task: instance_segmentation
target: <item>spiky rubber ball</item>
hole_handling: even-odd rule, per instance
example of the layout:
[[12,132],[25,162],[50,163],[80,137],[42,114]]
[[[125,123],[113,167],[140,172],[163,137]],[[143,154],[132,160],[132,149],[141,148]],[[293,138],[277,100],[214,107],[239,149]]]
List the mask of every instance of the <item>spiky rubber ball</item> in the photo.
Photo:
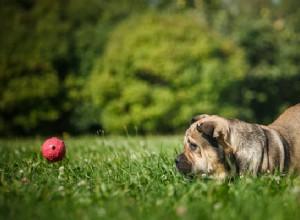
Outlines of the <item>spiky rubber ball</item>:
[[44,158],[51,162],[54,162],[61,161],[64,157],[66,153],[66,149],[65,145],[63,141],[55,137],[53,137],[48,139],[43,143],[42,148],[41,150]]

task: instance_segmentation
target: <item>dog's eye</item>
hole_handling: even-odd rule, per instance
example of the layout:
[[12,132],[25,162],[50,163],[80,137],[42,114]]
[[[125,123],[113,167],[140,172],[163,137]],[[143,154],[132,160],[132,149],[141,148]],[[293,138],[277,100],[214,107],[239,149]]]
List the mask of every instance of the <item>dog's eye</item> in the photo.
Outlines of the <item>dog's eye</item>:
[[189,143],[189,146],[192,151],[195,151],[197,149],[197,145],[193,143]]

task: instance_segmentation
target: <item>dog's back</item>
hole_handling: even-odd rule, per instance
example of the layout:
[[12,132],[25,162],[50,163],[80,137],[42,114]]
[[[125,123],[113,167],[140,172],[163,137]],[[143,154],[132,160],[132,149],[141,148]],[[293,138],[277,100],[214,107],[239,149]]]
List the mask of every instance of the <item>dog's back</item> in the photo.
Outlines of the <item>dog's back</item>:
[[290,150],[291,154],[291,167],[299,171],[300,171],[300,104],[296,104],[298,105],[293,106],[285,111],[282,115],[271,124],[268,127],[275,130],[279,133],[282,138],[284,137],[284,142],[286,142]]

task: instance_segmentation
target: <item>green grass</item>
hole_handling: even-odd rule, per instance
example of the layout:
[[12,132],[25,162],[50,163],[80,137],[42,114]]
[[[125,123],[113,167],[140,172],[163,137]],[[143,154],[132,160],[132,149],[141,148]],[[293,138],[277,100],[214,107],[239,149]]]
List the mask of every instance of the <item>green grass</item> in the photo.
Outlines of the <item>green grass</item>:
[[208,179],[197,179],[188,181],[178,174],[173,163],[176,152],[182,149],[182,137],[82,137],[80,138],[66,138],[67,156],[63,161],[55,163],[49,163],[41,156],[40,149],[43,139],[28,139],[0,140],[0,219],[42,219],[73,219],[144,219],[269,219],[300,219],[300,178],[275,175],[271,176],[265,175],[258,177],[252,177],[246,176],[242,178],[237,176],[223,181]]

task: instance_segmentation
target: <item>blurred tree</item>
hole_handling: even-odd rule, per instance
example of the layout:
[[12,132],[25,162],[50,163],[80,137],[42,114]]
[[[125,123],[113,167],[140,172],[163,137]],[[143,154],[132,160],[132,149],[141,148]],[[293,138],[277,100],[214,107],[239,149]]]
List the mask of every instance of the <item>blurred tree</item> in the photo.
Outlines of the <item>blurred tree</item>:
[[[80,125],[77,129],[77,120],[71,120],[78,116],[77,112],[83,99],[81,92],[85,79],[89,74],[95,58],[101,55],[106,37],[113,27],[113,23],[123,19],[133,5],[128,5],[128,1],[112,2],[93,0],[85,1],[81,0],[75,1],[54,1],[46,0],[42,1],[30,0],[4,0],[0,10],[1,28],[0,32],[2,40],[0,51],[1,55],[0,80],[0,134],[5,135],[13,134],[58,133],[65,131],[74,132],[81,129]],[[145,4],[140,1],[132,1],[137,9]]]
[[[62,25],[55,28],[55,32],[51,30],[54,24],[60,22],[56,20],[50,20],[56,12],[55,6],[46,11],[44,7],[34,8],[34,1],[11,1],[2,9],[1,20],[5,20],[4,25],[1,29],[4,44],[1,50],[3,64],[0,75],[1,81],[1,103],[0,107],[1,117],[1,127],[6,134],[22,132],[29,133],[36,129],[40,121],[54,121],[58,119],[61,107],[58,100],[57,104],[52,103],[56,96],[63,94],[61,82],[65,77],[65,66],[59,62],[59,58],[67,57],[68,48],[64,41],[59,37],[66,33],[68,29],[68,25]],[[34,18],[31,14],[37,13],[37,17],[45,13],[45,20],[39,20]],[[28,27],[32,31],[28,35]]]
[[299,9],[297,8],[292,9],[288,5],[296,6],[296,3],[291,1],[275,1],[265,0],[258,3],[247,1],[248,7],[245,9],[241,7],[240,13],[236,15],[233,31],[230,35],[234,37],[237,43],[244,49],[249,67],[245,80],[243,83],[241,105],[252,111],[249,120],[261,123],[269,123],[275,119],[280,113],[285,108],[299,102],[300,98],[300,84],[298,80],[300,73],[300,63],[299,36],[299,32],[296,27],[299,26],[295,23],[295,18]]
[[[0,91],[1,104],[0,105],[0,132],[3,134],[25,134],[63,132],[61,131],[72,130],[69,121],[69,116],[78,100],[79,89],[83,83],[78,77],[84,74],[79,66],[81,58],[76,52],[80,45],[76,41],[75,33],[86,23],[96,23],[99,16],[100,9],[98,1],[90,1],[88,5],[78,1],[39,1],[13,0],[11,1],[5,1],[1,9],[1,19],[2,23],[1,32],[3,43],[1,48]],[[85,33],[85,37],[90,36]]]
[[[300,85],[297,79],[300,77],[299,46],[299,20],[299,7],[300,2],[296,1],[266,0],[256,0],[252,1],[242,0],[205,1],[199,0],[194,0],[198,3],[196,9],[201,20],[224,37],[231,38],[238,46],[244,50],[247,65],[246,75],[245,80],[240,82],[238,87],[239,95],[236,99],[239,113],[238,117],[249,121],[261,123],[268,123],[275,119],[284,108],[299,102],[300,98]],[[209,11],[210,7],[214,11]]]
[[243,79],[246,66],[243,57],[243,52],[236,47],[233,42],[226,38],[222,38],[215,33],[211,32],[197,21],[197,17],[191,12],[187,14],[163,14],[156,12],[151,12],[146,14],[134,16],[117,27],[112,34],[99,64],[93,71],[90,81],[87,85],[87,91],[91,95],[92,103],[98,107],[99,123],[111,132],[123,132],[125,127],[129,132],[137,128],[141,132],[170,132],[186,125],[189,118],[195,114],[203,112],[213,112],[232,116],[236,115],[234,100],[224,100],[220,98],[223,91],[229,93],[230,88],[234,88],[234,84]]

